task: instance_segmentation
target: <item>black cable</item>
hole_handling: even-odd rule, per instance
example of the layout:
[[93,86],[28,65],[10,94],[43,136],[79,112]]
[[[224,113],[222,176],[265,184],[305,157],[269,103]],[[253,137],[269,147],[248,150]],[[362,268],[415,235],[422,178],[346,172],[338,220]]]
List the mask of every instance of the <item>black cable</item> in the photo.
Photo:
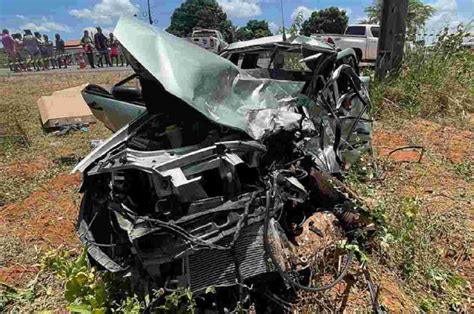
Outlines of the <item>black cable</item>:
[[420,163],[422,159],[424,154],[424,150],[425,150],[423,146],[414,145],[408,146],[399,147],[391,151],[386,155],[389,156],[396,152],[401,150],[412,149],[419,149],[421,150],[420,155],[418,162],[419,163]]
[[[320,287],[310,287],[302,285],[294,280],[285,272],[281,268],[273,254],[270,244],[268,240],[268,233],[270,206],[270,192],[268,189],[266,196],[266,208],[264,220],[264,225],[263,236],[265,252],[268,254],[273,264],[280,275],[289,283],[293,286],[300,289],[313,292],[319,292],[327,290],[332,288],[344,278],[348,271],[353,259],[354,254],[353,252],[349,252],[347,260],[341,272],[337,278],[331,283]],[[275,208],[277,203],[275,201]]]

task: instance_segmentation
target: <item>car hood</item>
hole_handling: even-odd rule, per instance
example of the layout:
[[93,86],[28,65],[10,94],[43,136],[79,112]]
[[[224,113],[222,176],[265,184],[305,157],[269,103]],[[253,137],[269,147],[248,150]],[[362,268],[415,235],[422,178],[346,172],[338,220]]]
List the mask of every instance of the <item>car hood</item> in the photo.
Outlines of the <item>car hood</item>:
[[[113,33],[123,46],[149,74],[159,81],[168,92],[179,98],[214,122],[246,132],[252,139],[260,139],[277,129],[286,128],[302,117],[290,111],[293,104],[301,97],[299,93],[305,82],[281,81],[254,78],[245,73],[232,63],[185,40],[174,36],[136,19],[121,17]],[[147,103],[147,108],[164,105],[158,101],[152,104]],[[136,72],[141,75],[139,67],[132,64]]]

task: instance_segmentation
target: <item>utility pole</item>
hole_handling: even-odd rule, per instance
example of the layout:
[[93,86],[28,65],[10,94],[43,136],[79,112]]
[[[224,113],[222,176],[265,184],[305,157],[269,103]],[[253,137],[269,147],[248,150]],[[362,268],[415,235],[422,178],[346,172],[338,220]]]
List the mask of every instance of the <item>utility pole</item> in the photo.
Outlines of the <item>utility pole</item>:
[[376,64],[376,76],[380,79],[386,76],[387,73],[399,67],[403,58],[403,53],[406,35],[406,20],[408,12],[408,0],[383,0],[383,5],[379,39],[378,44],[378,52]]
[[284,15],[283,4],[283,0],[280,0],[281,8],[282,27],[283,35],[283,41],[286,41],[287,40],[285,27],[284,20]]
[[148,14],[149,20],[149,22],[152,26],[153,22],[153,21],[151,13],[150,0],[147,0]]

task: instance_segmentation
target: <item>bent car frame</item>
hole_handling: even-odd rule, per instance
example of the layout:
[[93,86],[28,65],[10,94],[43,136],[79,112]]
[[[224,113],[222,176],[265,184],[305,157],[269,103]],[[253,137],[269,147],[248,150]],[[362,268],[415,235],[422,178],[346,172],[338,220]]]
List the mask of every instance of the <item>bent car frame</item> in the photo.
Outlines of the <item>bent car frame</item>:
[[[81,190],[84,194],[78,222],[78,232],[93,264],[104,270],[130,277],[138,292],[163,287],[167,291],[187,286],[197,295],[203,295],[208,287],[215,287],[220,300],[201,304],[205,308],[220,311],[238,303],[248,303],[251,298],[264,298],[257,290],[277,294],[292,287],[317,291],[332,287],[335,283],[308,286],[309,262],[295,261],[298,237],[305,222],[319,212],[330,212],[339,219],[350,240],[357,240],[353,230],[363,228],[360,223],[347,220],[348,213],[358,214],[364,210],[333,185],[346,165],[354,162],[361,154],[370,150],[370,100],[348,51],[339,53],[331,46],[303,37],[270,44],[277,50],[300,51],[305,70],[299,80],[281,80],[252,76],[232,62],[136,20],[121,18],[114,33],[126,51],[131,64],[142,89],[125,87],[123,81],[110,93],[93,84],[84,90],[84,98],[91,108],[108,119],[109,127],[118,129],[116,133],[77,165],[74,171],[81,171],[83,180]],[[340,280],[352,259],[351,253],[343,253],[344,266],[334,281]],[[115,112],[115,119],[104,115],[109,109]]]

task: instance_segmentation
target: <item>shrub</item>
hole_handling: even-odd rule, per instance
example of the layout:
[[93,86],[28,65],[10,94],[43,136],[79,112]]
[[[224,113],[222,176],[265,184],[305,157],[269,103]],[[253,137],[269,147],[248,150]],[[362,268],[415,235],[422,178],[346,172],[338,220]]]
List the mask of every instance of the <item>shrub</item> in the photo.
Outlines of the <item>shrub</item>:
[[428,118],[442,116],[463,116],[474,111],[473,103],[474,81],[473,77],[474,61],[474,55],[462,46],[463,38],[468,36],[461,24],[456,33],[450,34],[446,30],[439,34],[437,43],[430,46],[424,46],[417,44],[410,49],[406,49],[403,62],[401,68],[386,79],[372,84],[371,91],[375,112],[383,113],[385,107],[396,105],[412,115],[420,115]]

